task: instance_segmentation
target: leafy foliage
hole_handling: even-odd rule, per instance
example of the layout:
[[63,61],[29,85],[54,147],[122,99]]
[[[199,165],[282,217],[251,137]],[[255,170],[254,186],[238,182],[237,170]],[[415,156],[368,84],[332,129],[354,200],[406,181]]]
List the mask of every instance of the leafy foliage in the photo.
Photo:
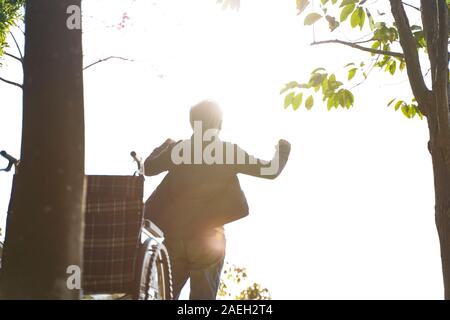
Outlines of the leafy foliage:
[[247,272],[245,268],[238,267],[227,262],[225,265],[218,292],[218,297],[224,299],[229,298],[233,298],[236,300],[271,300],[271,296],[269,290],[258,283],[251,283],[248,279]]
[[413,98],[411,103],[406,102],[402,100],[394,98],[390,102],[389,100],[388,106],[393,106],[395,111],[399,110],[403,111],[402,112],[406,117],[411,119],[418,115],[421,120],[423,118],[423,114],[420,112],[419,108],[415,99],[414,100]]
[[[332,108],[337,108],[340,106],[347,109],[353,105],[354,97],[351,91],[342,87],[343,83],[337,80],[335,74],[328,74],[323,67],[313,70],[307,83],[298,83],[294,81],[290,82],[281,90],[281,94],[287,91],[291,91],[285,96],[284,105],[285,109],[291,105],[295,111],[301,106],[304,94],[308,95],[304,103],[306,109],[310,110],[314,104],[314,94],[321,91],[323,97],[323,101],[326,102],[328,110]],[[352,68],[349,72],[349,78],[354,76],[356,72],[356,68]]]
[[[374,9],[367,0],[320,0],[319,7],[315,11],[309,0],[296,0],[298,15],[304,15],[304,25],[312,25],[326,20],[331,33],[341,27],[346,26],[359,31],[365,28],[370,30],[370,34],[363,40],[344,43],[350,46],[363,46],[369,50],[368,60],[346,64],[347,78],[345,82],[350,88],[345,88],[344,82],[337,81],[334,73],[330,73],[321,67],[312,71],[308,82],[300,83],[293,81],[286,84],[280,92],[285,95],[284,100],[284,108],[291,106],[295,111],[304,103],[306,109],[311,109],[315,103],[314,95],[320,94],[328,110],[340,107],[348,109],[354,105],[354,97],[352,89],[364,82],[372,70],[376,68],[391,75],[395,75],[406,68],[406,63],[401,52],[394,52],[391,47],[398,48],[399,34],[395,24],[388,24],[384,18],[385,13]],[[413,99],[411,103],[395,98],[388,105],[394,105],[394,110],[400,110],[408,118],[414,118],[416,114],[421,118],[423,117],[418,108],[417,102]],[[412,25],[411,30],[416,41],[417,50],[426,51],[427,47],[423,29],[420,25]],[[450,0],[446,1],[450,9]]]
[[22,12],[21,8],[22,8],[26,0],[0,0],[0,57],[4,55],[4,50],[8,45],[6,40],[9,33],[11,27],[16,25],[18,19],[22,18]]

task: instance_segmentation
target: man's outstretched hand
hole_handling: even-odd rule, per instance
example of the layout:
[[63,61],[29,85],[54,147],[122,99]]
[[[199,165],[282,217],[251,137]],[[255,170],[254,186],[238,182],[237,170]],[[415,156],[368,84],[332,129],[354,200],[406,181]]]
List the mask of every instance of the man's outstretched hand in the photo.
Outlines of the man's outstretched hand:
[[286,140],[282,139],[281,138],[278,142],[277,146],[279,151],[285,153],[289,153],[291,148],[291,144]]

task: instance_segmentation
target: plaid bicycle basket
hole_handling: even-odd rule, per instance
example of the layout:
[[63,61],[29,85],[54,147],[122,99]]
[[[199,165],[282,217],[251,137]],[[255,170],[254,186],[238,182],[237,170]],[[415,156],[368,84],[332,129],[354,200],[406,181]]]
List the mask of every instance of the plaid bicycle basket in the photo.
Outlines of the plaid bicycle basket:
[[109,176],[89,175],[87,179],[86,212],[85,219],[83,285],[84,293],[125,293],[131,291],[135,281],[136,274],[136,258],[138,251],[139,239],[143,218],[143,186],[144,178],[139,176]]

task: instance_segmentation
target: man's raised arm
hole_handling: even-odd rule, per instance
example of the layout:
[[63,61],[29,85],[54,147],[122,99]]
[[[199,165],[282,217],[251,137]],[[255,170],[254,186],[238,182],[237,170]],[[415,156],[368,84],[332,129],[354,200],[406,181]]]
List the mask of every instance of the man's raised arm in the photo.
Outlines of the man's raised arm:
[[167,139],[163,144],[153,150],[151,154],[147,157],[144,163],[145,175],[150,176],[156,175],[162,172],[169,170],[172,164],[171,157],[171,151],[173,146],[176,142],[171,139]]
[[[289,142],[285,140],[280,140],[276,146],[276,150],[274,155],[271,161],[267,161],[256,158],[250,155],[241,148],[237,147],[237,162],[236,169],[237,173],[242,173],[248,175],[269,179],[275,179],[283,170],[288,160],[291,148],[291,146]],[[245,159],[245,163],[240,163],[238,159]]]

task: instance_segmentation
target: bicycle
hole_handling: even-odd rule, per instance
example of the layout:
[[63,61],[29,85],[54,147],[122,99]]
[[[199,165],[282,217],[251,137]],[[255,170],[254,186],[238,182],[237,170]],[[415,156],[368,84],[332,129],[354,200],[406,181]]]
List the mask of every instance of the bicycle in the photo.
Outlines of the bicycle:
[[[153,222],[144,218],[143,190],[144,186],[144,167],[142,161],[134,152],[130,153],[137,165],[137,171],[131,176],[87,175],[85,219],[84,256],[82,272],[82,289],[84,295],[111,294],[120,294],[120,299],[157,300],[169,300],[173,298],[171,268],[169,255],[163,243],[164,239],[164,234]],[[1,150],[0,155],[9,160],[6,168],[0,170],[8,172],[15,168],[12,191],[14,191],[14,180],[18,172],[20,161]],[[1,255],[4,244],[0,242],[0,272],[1,270]]]

